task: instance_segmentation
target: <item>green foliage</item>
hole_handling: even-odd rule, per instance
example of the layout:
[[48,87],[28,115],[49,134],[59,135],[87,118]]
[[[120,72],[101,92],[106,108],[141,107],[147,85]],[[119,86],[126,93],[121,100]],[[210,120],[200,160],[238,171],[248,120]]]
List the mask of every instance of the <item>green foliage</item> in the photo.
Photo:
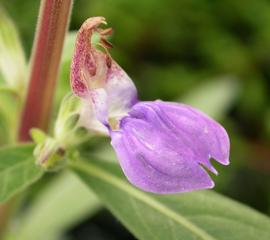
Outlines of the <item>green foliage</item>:
[[18,117],[20,105],[20,100],[16,92],[9,88],[5,88],[4,87],[0,88],[0,121],[2,122],[3,126],[1,133],[2,136],[6,136],[5,138],[1,138],[0,141],[0,146],[9,143],[14,143],[16,137],[17,131]]
[[21,145],[17,146],[5,147],[0,149],[0,202],[6,201],[17,193],[20,192],[36,181],[41,177],[43,172],[34,164],[33,149],[33,145]]
[[23,49],[18,35],[17,31],[13,22],[0,6],[0,53],[1,51],[0,58],[0,72],[3,77],[3,79],[7,85],[14,89],[20,94],[22,94],[26,83],[26,62]]
[[257,240],[259,235],[261,240],[270,238],[270,220],[265,216],[238,203],[228,199],[211,191],[205,191],[174,195],[166,195],[162,196],[145,193],[133,187],[126,181],[116,165],[91,159],[91,162],[79,160],[72,163],[72,167],[82,179],[100,198],[105,205],[121,220],[124,225],[140,239],[144,240],[155,239],[186,239],[184,240],[194,239],[215,240],[213,239],[236,240],[242,239]]
[[86,217],[93,215],[101,206],[100,202],[94,194],[71,172],[63,172],[42,190],[38,196],[32,203],[20,220],[19,229],[16,229],[15,234],[12,230],[11,235],[14,234],[14,238],[20,240],[53,240],[59,239],[61,234],[68,228],[81,221]]
[[69,91],[70,93],[69,73],[70,66],[71,64],[71,60],[75,45],[76,33],[77,32],[69,32],[66,37],[64,45],[64,47],[61,60],[60,72],[57,85],[57,88],[55,100],[55,110],[58,109],[63,98]]
[[26,72],[27,68],[24,53],[18,34],[17,30],[14,23],[6,13],[0,5],[0,122],[1,136],[6,136],[5,138],[1,138],[0,142],[0,146],[9,143],[14,143],[15,141],[18,119],[19,108],[21,103],[21,98],[23,95],[26,82]]
[[47,135],[41,130],[37,128],[33,128],[30,130],[30,134],[33,141],[37,144],[43,143],[46,139]]

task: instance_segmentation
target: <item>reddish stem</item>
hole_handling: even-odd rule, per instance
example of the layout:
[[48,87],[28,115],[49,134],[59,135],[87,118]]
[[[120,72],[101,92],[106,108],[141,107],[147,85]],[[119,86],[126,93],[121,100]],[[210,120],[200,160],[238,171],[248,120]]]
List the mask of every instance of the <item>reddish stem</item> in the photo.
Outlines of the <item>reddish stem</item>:
[[36,127],[47,131],[53,101],[54,91],[58,74],[59,65],[66,31],[69,22],[69,18],[72,6],[72,0],[41,0],[41,3],[37,28],[34,45],[31,58],[30,79],[26,100],[22,113],[18,137],[19,141],[30,141],[29,130],[34,127]]
[[[47,131],[49,120],[53,99],[54,91],[56,83],[63,44],[65,35],[69,21],[70,14],[73,0],[41,0],[37,30],[35,36],[35,40],[31,58],[30,79],[26,100],[22,112],[19,131],[18,140],[22,142],[31,140],[29,134],[29,130],[33,127],[37,127]],[[16,197],[0,207],[0,238],[1,238],[10,216]]]

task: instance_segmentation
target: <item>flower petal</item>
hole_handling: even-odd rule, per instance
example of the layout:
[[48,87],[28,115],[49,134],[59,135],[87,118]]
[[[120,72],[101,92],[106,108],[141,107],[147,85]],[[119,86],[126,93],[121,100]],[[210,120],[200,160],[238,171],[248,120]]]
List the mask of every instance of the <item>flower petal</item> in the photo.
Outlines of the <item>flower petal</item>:
[[208,158],[214,157],[222,164],[228,164],[229,146],[229,141],[226,131],[216,122],[197,110],[186,105],[156,101],[154,102],[142,102],[134,105],[128,116],[121,120],[120,131],[111,131],[112,144],[117,154],[124,172],[131,183],[140,188],[146,191],[158,193],[169,193],[184,192],[199,189],[212,188],[214,184],[207,172],[201,165],[216,173]]
[[[72,60],[70,77],[72,89],[75,95],[88,100],[93,107],[97,119],[98,119],[105,125],[104,121],[108,122],[110,118],[123,117],[137,101],[137,93],[136,88],[132,81],[124,71],[110,56],[107,49],[110,46],[104,37],[111,32],[110,29],[103,30],[98,27],[102,24],[106,24],[104,17],[94,17],[86,20],[81,27],[77,36],[74,55]],[[99,34],[100,39],[99,44],[91,44],[91,38],[94,33]],[[98,45],[104,48],[105,52],[96,49],[96,45]]]
[[106,23],[104,17],[95,17],[86,20],[82,25],[78,33],[76,41],[74,54],[72,60],[70,76],[70,80],[72,89],[75,95],[84,96],[88,94],[88,89],[92,87],[100,85],[104,79],[104,74],[107,70],[107,66],[104,63],[105,54],[101,52],[96,50],[91,44],[90,40],[97,27],[98,26],[103,23],[104,25]]
[[133,105],[138,102],[137,97],[137,91],[135,86],[133,82],[125,72],[118,64],[113,61],[110,69],[108,70],[106,87],[105,88],[108,95],[109,107],[108,112],[109,110],[109,117],[112,118],[118,117],[122,117],[128,113]]
[[[93,132],[104,135],[109,135],[108,128],[102,123],[104,122],[100,121],[105,119],[107,115],[106,108],[106,103],[102,102],[103,101],[102,97],[102,93],[97,91],[98,92],[92,93],[97,96],[99,93],[100,102],[99,104],[100,108],[95,107],[98,105],[94,105],[91,99],[91,97],[87,98],[82,98],[82,105],[80,115],[80,126],[82,126]],[[97,113],[98,109],[100,111]]]

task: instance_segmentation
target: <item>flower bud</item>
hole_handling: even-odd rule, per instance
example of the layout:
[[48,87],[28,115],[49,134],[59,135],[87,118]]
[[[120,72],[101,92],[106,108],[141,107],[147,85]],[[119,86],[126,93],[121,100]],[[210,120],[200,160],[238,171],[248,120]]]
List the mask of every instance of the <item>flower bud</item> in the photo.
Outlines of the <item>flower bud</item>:
[[32,138],[37,145],[34,151],[34,154],[37,160],[36,161],[37,164],[46,170],[55,170],[65,165],[66,161],[68,157],[67,156],[70,152],[73,149],[88,138],[90,136],[89,132],[85,128],[80,125],[81,101],[78,97],[68,94],[63,100],[61,105],[54,129],[54,133],[53,137],[48,136],[42,131],[38,129],[32,129],[31,134]]
[[47,137],[45,141],[42,143],[38,144],[34,151],[34,155],[36,158],[36,164],[40,166],[46,170],[56,170],[58,169],[65,164],[66,160],[66,157],[65,150],[59,145],[55,139],[48,137]]

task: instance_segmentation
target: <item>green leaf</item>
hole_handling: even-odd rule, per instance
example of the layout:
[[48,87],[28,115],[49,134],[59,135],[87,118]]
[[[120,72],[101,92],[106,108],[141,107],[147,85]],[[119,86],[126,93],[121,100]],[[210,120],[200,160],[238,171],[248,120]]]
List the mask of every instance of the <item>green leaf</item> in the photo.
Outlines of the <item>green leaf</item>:
[[40,129],[36,128],[32,128],[30,131],[30,134],[33,140],[36,144],[42,143],[46,140],[47,136],[45,132],[44,132]]
[[15,89],[19,94],[23,94],[26,83],[27,66],[25,57],[21,42],[20,41],[18,33],[14,23],[11,19],[6,13],[3,8],[2,9],[0,5],[0,53],[1,51],[0,58],[0,71],[6,84]]
[[187,240],[191,239],[216,240],[238,240],[243,239],[266,240],[270,239],[270,220],[265,216],[257,212],[234,201],[220,195],[212,191],[200,191],[189,193],[170,195],[156,195],[143,192],[131,186],[119,171],[119,167],[115,167],[115,164],[95,161],[85,161],[79,160],[71,163],[73,168],[82,179],[100,198],[103,202],[122,223],[138,238],[144,240],[154,239],[158,240],[171,239],[179,239]]
[[35,201],[31,204],[30,208],[20,220],[21,226],[19,226],[20,230],[16,230],[15,235],[15,239],[26,240],[45,240],[60,239],[59,236],[67,229],[83,219],[92,215],[101,208],[100,202],[94,194],[71,172],[64,172],[56,177],[40,194]]
[[5,147],[0,149],[0,202],[6,201],[17,193],[23,190],[34,182],[38,180],[42,175],[43,171],[35,165],[35,161],[33,156],[33,152],[34,146],[30,144],[26,144],[24,145],[15,146],[9,147]]
[[5,128],[0,130],[0,135],[6,137],[1,139],[0,144],[3,143],[13,143],[16,141],[17,129],[18,122],[19,118],[18,115],[20,112],[20,101],[14,90],[13,90],[9,88],[1,88],[0,86],[0,113],[1,121],[4,127]]
[[191,91],[185,96],[181,100],[181,102],[191,105],[197,108],[206,113],[210,116],[216,119],[221,119],[226,113],[228,109],[236,98],[238,93],[239,88],[237,79],[233,77],[227,76],[228,77],[223,77],[207,82]]

